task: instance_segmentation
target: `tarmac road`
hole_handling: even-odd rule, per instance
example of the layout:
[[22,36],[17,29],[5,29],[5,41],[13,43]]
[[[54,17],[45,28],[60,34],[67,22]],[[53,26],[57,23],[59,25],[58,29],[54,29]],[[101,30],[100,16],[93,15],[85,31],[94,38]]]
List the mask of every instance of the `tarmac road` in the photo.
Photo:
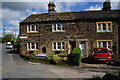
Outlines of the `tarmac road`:
[[60,78],[62,77],[50,71],[41,64],[38,66],[37,67],[33,65],[30,65],[29,62],[25,61],[26,62],[22,61],[22,59],[20,59],[20,57],[19,58],[20,60],[19,61],[21,60],[21,62],[25,62],[24,63],[20,64],[22,63],[19,64],[13,60],[13,55],[11,51],[13,50],[11,49],[7,49],[5,48],[5,44],[3,44],[2,52],[3,50],[2,55],[2,60],[3,58],[2,63],[2,78]]

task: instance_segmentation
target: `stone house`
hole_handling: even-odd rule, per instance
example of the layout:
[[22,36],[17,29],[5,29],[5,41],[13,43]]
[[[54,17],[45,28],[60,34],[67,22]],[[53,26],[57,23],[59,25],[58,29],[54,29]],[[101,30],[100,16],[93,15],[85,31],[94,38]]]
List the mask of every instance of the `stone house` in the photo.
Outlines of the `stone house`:
[[120,15],[119,17],[120,11],[120,10],[111,10],[111,7],[110,2],[105,2],[104,1],[102,10],[88,11],[80,11],[68,12],[64,12],[56,13],[55,11],[55,7],[56,7],[54,3],[50,1],[48,5],[48,13],[40,14],[32,14],[20,23],[20,52],[24,52],[36,54],[59,54],[63,53],[68,54],[73,50],[73,48],[77,47],[81,48],[81,49],[83,53],[82,55],[84,56],[88,56],[89,54],[89,50],[90,50],[94,47],[108,47],[106,48],[112,49],[112,46],[115,44],[119,44],[119,42],[118,40],[120,32],[118,31],[120,27],[119,28],[120,24],[119,22],[120,20]]

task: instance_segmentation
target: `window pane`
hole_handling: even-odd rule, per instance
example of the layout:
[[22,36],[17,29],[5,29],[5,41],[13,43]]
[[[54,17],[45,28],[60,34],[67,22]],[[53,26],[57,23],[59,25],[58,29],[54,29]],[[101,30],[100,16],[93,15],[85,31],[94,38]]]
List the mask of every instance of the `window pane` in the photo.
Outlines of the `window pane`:
[[108,42],[108,48],[111,48],[110,45],[111,44],[109,40]]
[[98,26],[101,27],[101,23],[98,23]]
[[59,41],[57,47],[58,45],[58,49],[61,49],[61,43]]
[[57,30],[61,30],[61,25],[59,24],[57,24]]
[[38,49],[38,43],[36,43],[36,49]]
[[38,31],[38,29],[37,25],[35,25],[36,29],[35,31]]
[[98,47],[101,47],[101,45],[99,41],[98,43]]
[[62,49],[65,49],[64,44],[64,42],[62,42]]
[[98,31],[101,31],[101,26],[98,26]]
[[64,30],[64,24],[61,24],[61,30]]
[[53,25],[53,30],[56,31],[56,24]]
[[54,42],[53,45],[53,49],[56,49],[56,42]]
[[103,43],[103,47],[107,47],[107,42],[105,41],[103,42],[101,43]]
[[32,27],[31,31],[34,31],[35,29],[34,25],[32,25]]
[[111,23],[108,23],[108,31],[111,31]]
[[103,31],[106,31],[106,23],[103,23]]
[[34,49],[35,48],[34,43],[31,43],[31,48]]

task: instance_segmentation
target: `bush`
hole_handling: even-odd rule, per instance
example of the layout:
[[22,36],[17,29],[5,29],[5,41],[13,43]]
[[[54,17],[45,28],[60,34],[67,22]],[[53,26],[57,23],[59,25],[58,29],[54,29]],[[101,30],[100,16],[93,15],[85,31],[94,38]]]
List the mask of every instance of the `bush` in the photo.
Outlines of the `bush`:
[[114,54],[113,56],[113,60],[120,62],[120,56],[118,54]]
[[25,53],[21,53],[20,56],[25,59],[28,60],[30,60],[32,62],[38,62],[45,63],[49,63],[49,59],[48,61],[47,57],[39,57],[32,55],[27,54]]
[[67,62],[68,58],[67,57],[63,57],[63,61]]
[[43,63],[56,64],[62,64],[63,62],[67,62],[68,58],[67,60],[67,57],[59,57],[59,55],[55,54],[49,54],[45,56],[47,57],[41,57],[35,56],[31,54],[23,53],[22,52],[20,56],[27,60],[30,60],[32,62],[38,62]]
[[57,55],[55,56],[53,56],[53,61],[57,64],[63,63],[62,62],[62,58]]
[[87,80],[101,80],[103,79],[99,76],[93,76],[93,78]]
[[81,53],[82,53],[80,49],[81,48],[74,48],[71,54],[68,55],[68,63],[71,65],[75,66],[79,66],[81,61]]
[[98,75],[98,77],[94,77],[88,80],[120,80],[120,72],[115,73],[117,74],[106,73],[103,77],[99,77]]
[[109,73],[105,74],[102,78],[102,80],[120,80],[120,75],[112,74]]

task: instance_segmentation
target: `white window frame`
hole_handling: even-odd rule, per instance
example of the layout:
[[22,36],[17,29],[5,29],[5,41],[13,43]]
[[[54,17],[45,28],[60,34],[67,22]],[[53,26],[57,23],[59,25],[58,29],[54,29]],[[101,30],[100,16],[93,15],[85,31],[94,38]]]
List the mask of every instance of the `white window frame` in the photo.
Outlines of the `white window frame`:
[[[112,22],[96,22],[97,24],[97,32],[112,32]],[[106,30],[103,30],[103,24],[106,24],[105,28],[106,26]],[[109,27],[108,25],[109,23],[110,25]],[[98,25],[99,23],[100,25],[101,26]],[[99,29],[100,26],[100,31]],[[110,26],[110,30],[109,29]]]
[[59,22],[60,28],[60,30],[58,30],[58,24],[52,24],[52,31],[64,31],[63,28],[64,27],[62,23],[61,25]]
[[[103,46],[103,42],[106,42],[106,46],[109,50],[111,47],[112,41],[110,40],[98,40],[97,43],[97,47],[104,47]],[[99,45],[100,42],[100,46]],[[110,43],[109,44],[109,42],[110,42]],[[109,46],[110,46],[110,47],[109,48]]]
[[[39,44],[37,43],[27,43],[27,50],[38,50],[36,48],[36,44]],[[35,47],[33,48],[32,49],[32,44],[35,44],[33,46]],[[30,45],[30,49],[29,47]]]
[[[65,49],[65,42],[56,42],[52,42],[52,46],[53,50],[66,50]],[[58,43],[60,43],[60,49],[58,47]],[[62,44],[63,43],[64,43],[64,45]],[[56,48],[53,47],[55,46]],[[53,44],[55,43],[55,45]],[[64,46],[64,48],[62,47]]]
[[27,32],[30,32],[30,25],[27,25]]
[[[27,32],[37,32],[37,25],[27,25]],[[32,28],[34,28],[34,31],[32,31]],[[33,26],[35,27],[32,27]]]

